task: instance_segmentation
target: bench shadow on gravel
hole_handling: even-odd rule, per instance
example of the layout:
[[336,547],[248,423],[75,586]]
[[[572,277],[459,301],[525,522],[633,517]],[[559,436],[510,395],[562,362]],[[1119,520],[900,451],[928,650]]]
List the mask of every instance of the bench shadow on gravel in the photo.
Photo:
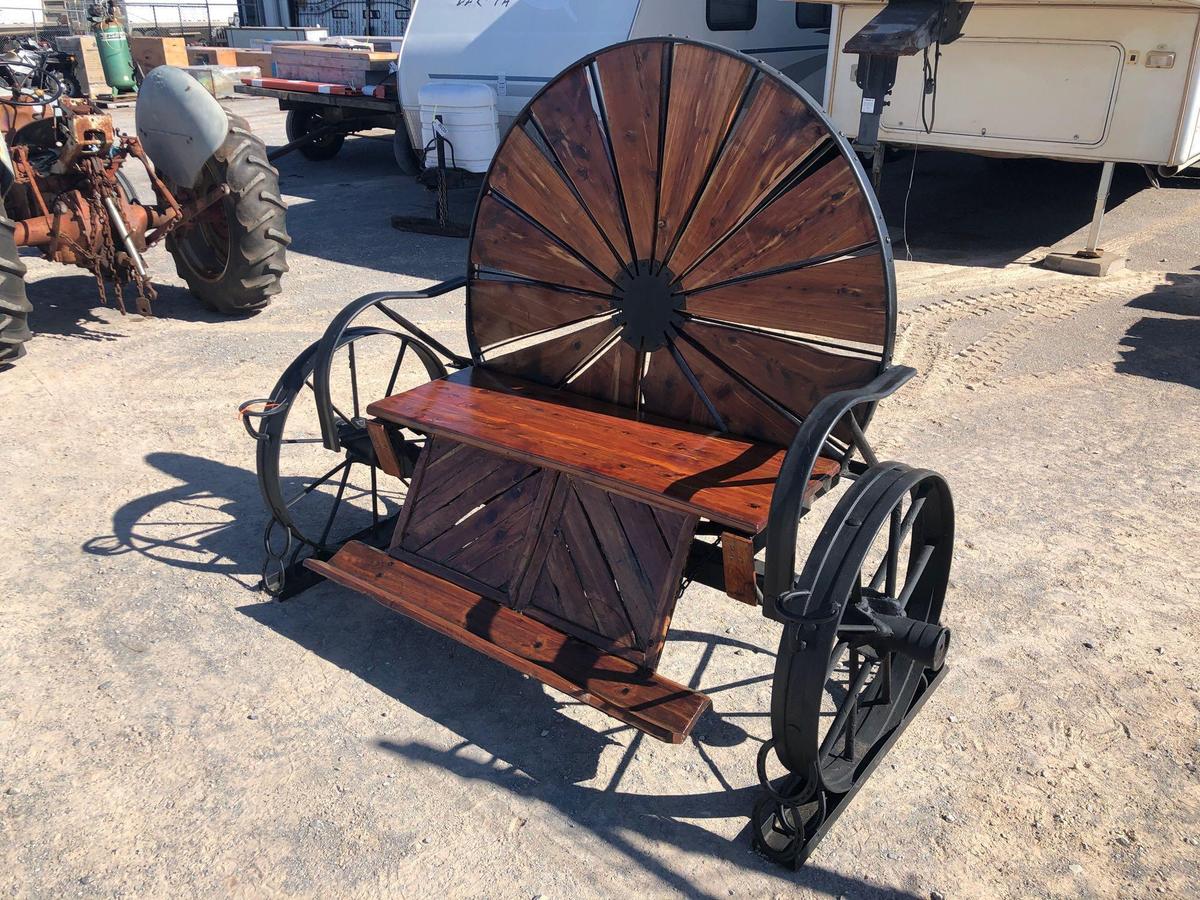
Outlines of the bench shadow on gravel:
[[[716,896],[639,845],[659,843],[674,845],[689,858],[694,854],[724,859],[738,867],[777,877],[781,891],[797,884],[827,896],[915,896],[884,888],[810,864],[794,875],[750,853],[748,816],[759,793],[758,786],[734,787],[706,750],[714,746],[740,746],[735,781],[743,783],[759,746],[734,720],[764,711],[708,711],[689,740],[723,788],[697,794],[655,795],[620,789],[623,776],[645,739],[634,735],[605,789],[583,784],[597,776],[600,754],[614,742],[612,734],[629,730],[619,723],[600,733],[562,713],[575,702],[543,688],[540,683],[348,591],[326,583],[283,603],[265,602],[239,607],[239,611],[361,679],[411,710],[461,736],[463,741],[447,752],[419,741],[376,740],[376,745],[416,768],[436,768],[445,803],[466,802],[472,781],[485,781],[524,800],[536,801],[592,833],[670,889],[695,897]],[[673,630],[670,639],[702,643],[704,661],[718,648],[773,655],[767,651],[728,636]],[[746,823],[732,841],[695,823],[707,819],[738,819]],[[699,684],[704,672],[698,670],[691,683],[713,694],[770,678],[769,673],[726,685]]]
[[1129,302],[1128,307],[1160,314],[1144,316],[1132,325],[1121,340],[1120,351],[1122,358],[1115,366],[1116,372],[1176,383],[1200,389],[1200,274],[1168,274],[1166,284],[1156,286],[1152,291]]
[[185,453],[157,452],[146,455],[145,462],[177,480],[180,484],[128,501],[112,514],[112,534],[91,537],[82,548],[91,555],[114,557],[134,552],[173,568],[223,575],[248,589],[256,589],[263,556],[261,534],[267,518],[254,472]]

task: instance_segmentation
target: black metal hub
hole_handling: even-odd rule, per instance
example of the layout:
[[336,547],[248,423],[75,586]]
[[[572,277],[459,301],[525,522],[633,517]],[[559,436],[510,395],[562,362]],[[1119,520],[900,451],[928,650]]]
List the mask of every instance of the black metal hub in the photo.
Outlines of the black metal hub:
[[665,267],[656,271],[656,262],[641,259],[636,266],[636,274],[622,272],[615,280],[622,293],[611,301],[617,311],[616,322],[622,326],[622,337],[638,350],[650,352],[663,347],[672,331],[682,323],[681,313],[685,305],[684,296],[673,283],[675,275]]

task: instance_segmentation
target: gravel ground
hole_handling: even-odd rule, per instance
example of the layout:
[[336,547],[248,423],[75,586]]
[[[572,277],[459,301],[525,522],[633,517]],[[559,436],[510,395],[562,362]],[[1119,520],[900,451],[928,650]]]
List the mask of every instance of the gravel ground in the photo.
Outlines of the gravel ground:
[[[704,896],[1185,897],[1200,894],[1200,821],[1197,519],[1200,457],[1200,256],[1194,236],[1200,197],[1186,182],[1149,192],[1123,174],[1106,243],[1130,251],[1132,270],[1103,281],[1078,280],[1029,265],[1043,247],[1070,241],[1086,221],[1091,180],[1072,167],[1037,164],[1018,179],[1041,204],[1052,189],[1064,193],[1061,222],[1011,196],[1013,185],[955,192],[953,184],[983,185],[976,160],[931,185],[919,178],[908,225],[913,260],[899,263],[902,317],[896,357],[923,372],[872,424],[883,455],[943,471],[956,493],[959,543],[945,617],[956,633],[948,678],[802,872],[791,875],[749,852],[746,817],[756,792],[753,757],[765,736],[776,629],[754,611],[694,585],[681,600],[662,670],[713,695],[715,709],[678,748],[640,739],[603,716],[340,588],[325,584],[281,605],[256,592],[264,517],[255,482],[253,448],[234,413],[238,401],[261,395],[344,302],[368,290],[413,288],[463,271],[465,242],[393,232],[387,216],[428,206],[428,196],[395,175],[387,141],[352,139],[336,162],[280,161],[293,241],[284,293],[261,316],[236,321],[207,314],[185,293],[164,252],[150,254],[164,286],[152,320],[99,307],[90,275],[29,259],[35,337],[24,360],[0,376],[0,518],[5,552],[0,563],[0,889],[14,896]],[[463,347],[461,293],[411,305],[412,317],[453,347]],[[270,142],[282,143],[282,115],[265,101],[235,103]],[[899,228],[908,169],[898,161],[883,196]]]

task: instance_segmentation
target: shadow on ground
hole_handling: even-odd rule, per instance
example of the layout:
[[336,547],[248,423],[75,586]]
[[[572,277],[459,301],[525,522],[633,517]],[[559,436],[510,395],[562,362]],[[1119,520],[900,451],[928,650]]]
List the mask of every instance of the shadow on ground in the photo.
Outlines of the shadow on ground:
[[137,553],[171,567],[223,575],[248,588],[254,587],[263,562],[261,532],[266,519],[255,472],[187,454],[163,452],[148,454],[145,461],[180,482],[176,486],[132,500],[119,508],[112,516],[113,533],[92,538],[83,545],[84,552],[102,557]]
[[[634,735],[605,788],[584,784],[596,777],[601,753],[615,743],[611,735],[629,729],[619,724],[597,733],[562,712],[572,702],[544,689],[540,684],[449,639],[419,627],[372,602],[332,586],[321,586],[285,603],[262,603],[241,607],[239,611],[360,678],[420,715],[463,737],[461,742],[447,752],[419,741],[380,741],[378,746],[413,765],[438,768],[454,778],[446,780],[446,802],[454,803],[456,792],[469,793],[471,781],[484,781],[525,800],[536,800],[589,831],[671,889],[693,897],[713,896],[682,872],[674,870],[642,846],[666,842],[688,853],[724,859],[738,866],[779,878],[781,890],[796,884],[830,896],[907,896],[810,864],[797,874],[787,873],[749,852],[749,822],[733,841],[704,827],[704,820],[747,819],[759,792],[757,787],[734,787],[753,766],[759,743],[735,722],[739,717],[764,715],[763,710],[708,712],[689,739],[722,788],[697,794],[651,795],[621,789],[622,780],[645,738]],[[670,640],[702,643],[705,652],[690,685],[700,688],[707,662],[718,647],[772,656],[768,651],[729,637],[672,630]],[[743,747],[733,782],[714,762],[709,747]],[[730,684],[702,685],[710,695],[770,679],[768,673]]]
[[1167,283],[1157,286],[1150,292],[1132,300],[1128,305],[1133,308],[1155,312],[1160,315],[1145,316],[1133,324],[1121,341],[1121,359],[1115,367],[1118,372],[1200,388],[1200,275],[1184,274],[1167,275]]
[[[904,259],[908,248],[916,261],[998,267],[1006,265],[1039,248],[1052,247],[1091,223],[1101,168],[1099,164],[1071,163],[1045,159],[1003,159],[940,151],[918,151],[914,178],[912,153],[906,153],[887,163],[879,199],[893,236],[896,258]],[[1109,212],[1142,191],[1152,188],[1147,176],[1138,165],[1118,165],[1108,205]],[[1200,182],[1178,179],[1169,183],[1172,188],[1200,187]]]
[[[398,231],[390,227],[391,216],[434,216],[435,195],[418,184],[414,178],[402,176],[395,165],[390,135],[385,140],[372,135],[348,139],[339,154],[330,161],[309,161],[296,152],[277,160],[282,192],[291,199],[287,216],[288,228],[293,241],[289,251],[352,266],[439,281],[463,275],[466,264],[466,240]],[[470,223],[478,191],[474,188],[451,191],[451,212],[454,222]],[[352,219],[344,214],[347,208],[356,210]],[[330,231],[330,222],[338,222],[337,231]],[[376,289],[393,286],[385,280]]]
[[[111,328],[112,322],[98,317],[97,311],[106,307],[101,301],[96,280],[92,275],[73,274],[38,279],[27,284],[27,295],[33,307],[29,319],[34,333],[97,341],[119,341],[123,335],[97,330],[93,326],[103,325]],[[151,306],[155,318],[195,322],[221,322],[230,318],[208,309],[184,287],[156,283],[157,298]],[[131,328],[143,319],[136,309],[136,290],[128,286],[125,291],[125,304]],[[117,310],[116,290],[108,284],[108,309]]]

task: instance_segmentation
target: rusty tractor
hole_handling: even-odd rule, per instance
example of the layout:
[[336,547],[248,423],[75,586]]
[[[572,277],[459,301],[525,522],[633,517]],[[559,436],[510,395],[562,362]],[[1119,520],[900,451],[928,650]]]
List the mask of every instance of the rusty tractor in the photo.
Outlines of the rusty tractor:
[[[126,291],[132,288],[137,312],[149,316],[156,293],[145,257],[147,249],[163,241],[189,290],[211,309],[231,315],[260,311],[280,289],[288,238],[277,172],[269,164],[265,147],[240,116],[229,114],[184,71],[162,66],[147,75],[136,106],[137,136],[120,132],[109,115],[89,100],[66,97],[60,81],[39,66],[0,57],[0,184],[0,367],[22,356],[30,333],[28,318],[32,307],[26,295],[20,248],[37,248],[45,259],[81,267],[94,275],[103,302],[111,296],[123,314],[126,310]],[[124,168],[131,159],[140,163],[148,177],[155,202],[140,201]]]

